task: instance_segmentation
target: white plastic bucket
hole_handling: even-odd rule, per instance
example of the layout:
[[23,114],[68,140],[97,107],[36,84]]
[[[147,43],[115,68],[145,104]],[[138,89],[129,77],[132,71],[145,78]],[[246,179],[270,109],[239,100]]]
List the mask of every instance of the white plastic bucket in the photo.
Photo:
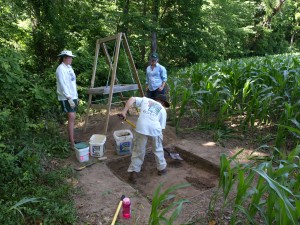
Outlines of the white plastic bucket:
[[126,155],[131,154],[132,150],[132,145],[133,135],[131,131],[129,130],[116,130],[113,135],[116,142],[116,150],[118,155]]
[[79,162],[84,162],[89,161],[89,147],[87,144],[85,148],[75,148],[76,157]]
[[91,156],[96,157],[103,157],[105,149],[105,147],[104,145],[106,141],[106,137],[105,135],[95,134],[91,136],[89,144],[90,146],[90,152]]

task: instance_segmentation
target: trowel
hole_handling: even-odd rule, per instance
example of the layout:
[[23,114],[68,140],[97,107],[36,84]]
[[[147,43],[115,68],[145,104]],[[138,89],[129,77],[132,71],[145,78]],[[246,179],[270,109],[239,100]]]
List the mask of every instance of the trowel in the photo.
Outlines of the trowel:
[[172,159],[179,160],[183,160],[183,158],[178,154],[180,153],[171,152],[168,150],[166,149],[168,148],[163,148],[163,149]]
[[80,171],[97,163],[103,161],[107,159],[107,157],[102,157],[97,159],[99,160],[94,162],[93,162],[84,166],[77,168],[73,168],[77,171]]

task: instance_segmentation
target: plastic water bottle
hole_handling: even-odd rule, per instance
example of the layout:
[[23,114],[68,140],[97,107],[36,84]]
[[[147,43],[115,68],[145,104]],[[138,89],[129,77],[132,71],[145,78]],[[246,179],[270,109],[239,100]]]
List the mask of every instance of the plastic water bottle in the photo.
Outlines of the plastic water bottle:
[[131,203],[129,198],[127,197],[126,196],[123,200],[122,207],[122,213],[124,218],[129,219],[131,216]]

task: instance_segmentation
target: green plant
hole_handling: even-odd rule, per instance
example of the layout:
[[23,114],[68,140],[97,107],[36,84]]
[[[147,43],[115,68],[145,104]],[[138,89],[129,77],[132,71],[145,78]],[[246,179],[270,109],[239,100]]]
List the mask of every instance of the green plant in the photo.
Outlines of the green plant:
[[[298,100],[298,96],[300,81],[300,77],[297,72],[300,64],[298,54],[291,54],[289,55],[276,55],[264,57],[258,57],[246,58],[216,62],[195,64],[190,67],[180,70],[168,81],[170,88],[170,96],[172,104],[171,109],[172,122],[178,132],[179,122],[185,117],[189,117],[192,112],[197,112],[197,121],[201,124],[195,123],[198,127],[209,124],[216,129],[222,129],[224,123],[228,124],[229,120],[237,118],[234,125],[238,128],[245,132],[252,130],[265,125],[271,126],[277,123],[289,126],[296,125],[290,120],[299,121],[299,116],[300,104]],[[273,134],[277,133],[276,144],[277,148],[282,146],[290,133],[279,127]],[[291,136],[295,140],[299,140],[299,136]]]
[[[0,177],[0,212],[0,224],[23,224],[21,223],[33,224],[37,221],[41,221],[46,224],[57,224],[68,223],[73,224],[76,220],[76,215],[73,201],[71,195],[73,191],[71,184],[68,183],[66,178],[71,178],[73,174],[72,168],[56,168],[51,162],[55,156],[60,158],[70,154],[70,151],[63,150],[66,142],[59,134],[58,127],[48,120],[48,126],[42,126],[37,122],[34,126],[22,133],[15,140],[12,135],[10,142],[6,141],[4,146],[0,150],[0,165],[3,173]],[[59,162],[59,159],[54,160]]]
[[[160,225],[165,224],[172,225],[173,223],[179,215],[183,206],[183,204],[188,202],[188,200],[182,199],[176,200],[174,201],[176,195],[175,195],[171,193],[177,190],[177,189],[187,187],[191,185],[189,184],[183,184],[175,185],[169,188],[164,191],[162,191],[163,184],[160,184],[156,189],[153,196],[152,201],[152,205],[150,217],[148,223],[150,225]],[[167,216],[170,211],[172,211],[172,214],[171,214],[168,219]]]
[[19,215],[21,215],[23,219],[24,217],[24,216],[21,210],[22,210],[23,207],[22,206],[28,203],[34,203],[46,200],[45,198],[25,198],[21,200],[14,205],[9,208],[7,212],[8,213],[13,210],[15,210],[21,214]]
[[[223,154],[221,156],[221,165],[220,180],[219,184],[223,193],[224,202],[223,207],[232,206],[233,210],[229,224],[236,224],[237,222],[246,221],[252,224],[260,224],[254,219],[258,217],[267,225],[276,224],[288,225],[291,224],[297,224],[300,217],[300,180],[299,167],[300,163],[298,155],[300,154],[300,145],[299,145],[286,155],[275,148],[274,151],[279,153],[279,157],[267,157],[264,162],[258,164],[252,163],[241,165],[237,163],[232,168],[232,164],[237,156],[242,152],[242,150],[230,158]],[[233,198],[228,198],[230,193],[234,192],[236,186],[236,193]]]

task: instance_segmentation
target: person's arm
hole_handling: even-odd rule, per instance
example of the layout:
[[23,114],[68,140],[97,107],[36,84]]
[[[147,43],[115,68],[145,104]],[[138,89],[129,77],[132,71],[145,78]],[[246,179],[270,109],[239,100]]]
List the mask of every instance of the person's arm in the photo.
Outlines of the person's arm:
[[149,81],[148,72],[148,68],[147,66],[146,73],[146,91],[150,90],[149,89]]
[[127,112],[131,106],[135,103],[136,99],[135,97],[131,97],[126,103],[124,108],[121,113],[124,119],[126,119],[126,116]]
[[71,100],[71,95],[69,93],[69,89],[66,83],[67,82],[64,75],[64,71],[62,69],[58,69],[56,73],[57,73],[57,79],[61,90],[63,95],[69,100],[70,98]]
[[162,70],[161,71],[161,77],[162,81],[166,83],[167,79],[167,71],[165,67],[160,65]]
[[160,88],[158,88],[162,91],[164,89],[167,79],[167,72],[165,68],[166,67],[164,67],[160,65],[161,69],[160,74],[162,82],[162,84]]
[[165,129],[166,128],[166,124],[167,116],[165,109],[161,114],[160,120],[159,121],[162,129]]

